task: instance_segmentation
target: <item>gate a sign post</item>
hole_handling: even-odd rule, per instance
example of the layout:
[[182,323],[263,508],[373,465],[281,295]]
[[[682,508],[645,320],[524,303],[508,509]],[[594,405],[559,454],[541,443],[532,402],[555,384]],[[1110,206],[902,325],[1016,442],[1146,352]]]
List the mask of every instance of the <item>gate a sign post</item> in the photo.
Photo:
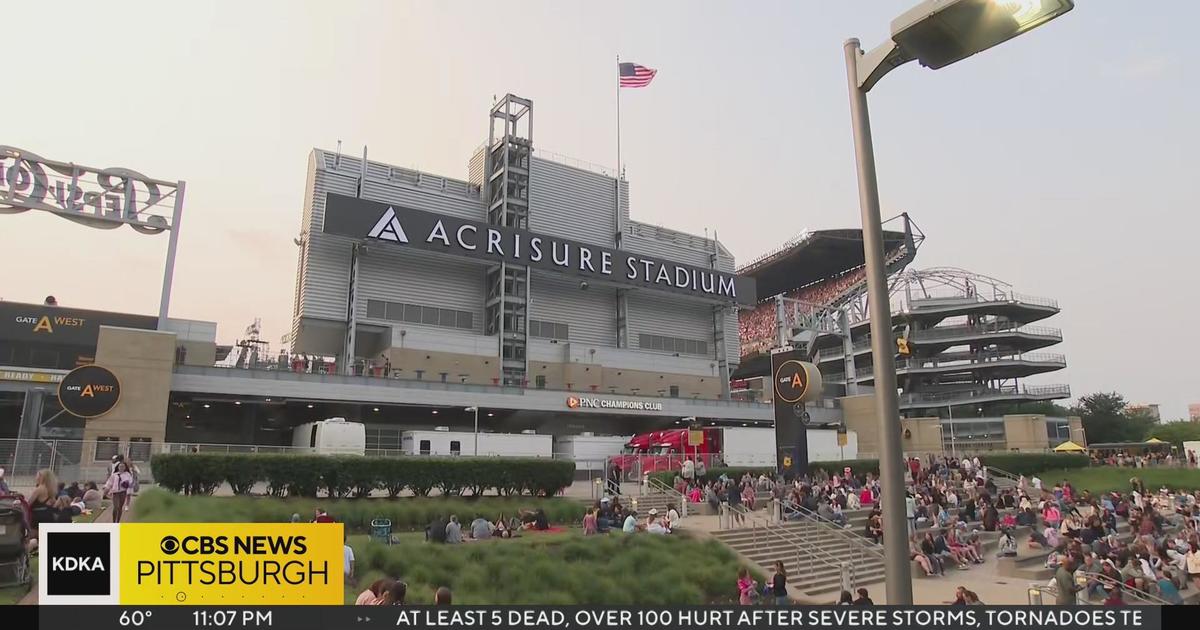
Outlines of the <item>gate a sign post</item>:
[[808,473],[808,451],[807,432],[809,416],[803,403],[820,397],[822,389],[822,378],[816,366],[803,360],[799,351],[788,350],[773,354],[771,358],[772,396],[774,411],[778,472],[786,477],[802,476]]

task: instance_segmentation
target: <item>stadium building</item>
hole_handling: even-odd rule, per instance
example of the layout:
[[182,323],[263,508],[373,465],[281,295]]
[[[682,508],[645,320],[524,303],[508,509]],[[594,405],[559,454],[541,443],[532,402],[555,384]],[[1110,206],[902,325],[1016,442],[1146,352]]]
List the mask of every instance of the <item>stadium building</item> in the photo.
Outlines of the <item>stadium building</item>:
[[[1061,330],[1035,324],[1060,312],[1055,300],[1020,294],[1001,280],[955,268],[909,269],[925,236],[906,214],[889,221],[901,229],[884,232],[901,415],[909,452],[1012,450],[1041,450],[1070,439],[1086,444],[1079,419],[1014,413],[1022,403],[1046,402],[1070,397],[1068,385],[1026,384],[1027,378],[1065,369],[1065,356],[1041,351],[1062,341]],[[738,271],[757,280],[761,301],[755,308],[742,310],[738,318],[744,356],[734,377],[734,395],[749,400],[770,400],[769,376],[770,353],[780,347],[799,347],[821,370],[827,397],[840,399],[843,423],[860,433],[860,456],[874,452],[873,371],[861,233],[852,229],[805,232]]]

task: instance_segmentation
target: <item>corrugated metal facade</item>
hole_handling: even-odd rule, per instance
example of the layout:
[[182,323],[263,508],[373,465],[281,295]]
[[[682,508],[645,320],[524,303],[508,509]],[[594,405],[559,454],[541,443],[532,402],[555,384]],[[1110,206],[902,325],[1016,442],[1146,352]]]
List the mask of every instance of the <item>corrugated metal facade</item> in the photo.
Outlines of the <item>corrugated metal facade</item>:
[[529,226],[530,231],[601,245],[613,246],[616,229],[616,187],[613,178],[577,168],[536,158],[531,160],[531,172]]
[[[616,182],[608,176],[534,157],[531,166],[529,230],[599,245],[612,246],[617,227],[615,201],[621,199],[623,249],[672,261],[709,267],[713,240],[629,221],[628,184],[623,181],[618,195]],[[438,328],[437,336],[457,337],[479,335],[484,327],[485,267],[477,263],[421,252],[409,251],[382,245],[370,247],[360,258],[357,313],[363,323],[401,326],[396,322],[367,318],[367,300],[380,300],[473,312],[473,331]],[[345,321],[352,240],[322,233],[326,192],[353,196],[360,193],[361,159],[314,150],[310,160],[302,229],[305,234],[297,264],[296,332],[301,319]],[[482,152],[477,152],[469,161],[469,183],[369,161],[361,197],[458,217],[484,220],[485,212],[478,186],[483,174]],[[578,279],[536,271],[532,274],[529,319],[568,324],[570,343],[609,348],[616,347],[616,290],[595,284],[581,291]],[[713,332],[712,305],[646,290],[628,291],[629,351],[638,352],[640,333],[707,341],[707,360],[718,357]],[[732,360],[739,356],[736,318],[730,309],[724,317],[725,342]],[[733,271],[733,259],[719,247],[718,270]],[[680,372],[692,372],[681,364],[701,357],[680,357]],[[294,351],[305,352],[302,338]],[[463,341],[456,348],[471,346]]]
[[581,290],[579,281],[569,279],[557,274],[534,272],[531,281],[530,319],[568,324],[569,328],[569,342],[615,347],[616,331],[615,317],[616,307],[616,291],[610,288],[593,286],[586,290]]

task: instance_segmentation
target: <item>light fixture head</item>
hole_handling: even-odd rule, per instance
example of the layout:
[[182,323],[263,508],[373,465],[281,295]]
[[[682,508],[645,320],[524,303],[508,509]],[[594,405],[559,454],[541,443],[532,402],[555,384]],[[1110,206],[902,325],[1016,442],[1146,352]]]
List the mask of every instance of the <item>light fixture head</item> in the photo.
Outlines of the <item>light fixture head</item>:
[[1073,9],[1074,0],[926,0],[893,20],[891,24],[891,38],[897,45],[903,58],[918,60],[923,66],[938,69],[988,49],[1039,26]]

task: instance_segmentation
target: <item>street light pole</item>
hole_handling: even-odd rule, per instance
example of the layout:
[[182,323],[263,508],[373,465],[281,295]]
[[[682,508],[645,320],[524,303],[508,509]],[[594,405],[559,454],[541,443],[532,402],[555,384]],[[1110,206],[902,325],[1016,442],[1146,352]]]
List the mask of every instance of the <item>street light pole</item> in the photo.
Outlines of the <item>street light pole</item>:
[[865,88],[861,87],[858,66],[862,51],[859,40],[852,37],[844,45],[856,160],[864,245],[865,267],[868,289],[871,343],[875,384],[875,408],[879,429],[880,448],[879,459],[882,493],[883,540],[885,552],[886,597],[888,605],[909,605],[913,602],[910,559],[905,551],[907,530],[902,454],[889,294],[887,284],[879,197]]
[[474,439],[473,456],[478,456],[479,417],[479,410],[477,406],[473,406],[465,409],[467,411],[474,412]]

